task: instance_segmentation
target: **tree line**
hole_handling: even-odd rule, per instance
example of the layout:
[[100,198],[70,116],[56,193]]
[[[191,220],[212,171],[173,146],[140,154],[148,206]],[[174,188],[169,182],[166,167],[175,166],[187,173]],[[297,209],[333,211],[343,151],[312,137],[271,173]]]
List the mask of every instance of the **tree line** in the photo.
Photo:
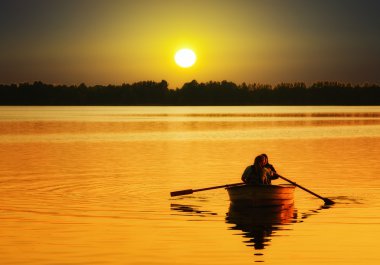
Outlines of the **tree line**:
[[199,83],[195,80],[184,84],[181,88],[169,89],[167,81],[163,80],[161,82],[149,81],[143,81],[131,84],[113,85],[100,85],[88,86],[84,84],[76,85],[54,85],[41,82],[0,85],[0,105],[115,105],[119,106],[128,105],[380,105],[380,85],[374,84],[352,85],[348,83],[330,82],[317,82],[309,86],[302,82],[288,83],[281,83],[274,86],[256,83],[250,84],[237,84],[227,81],[214,81]]

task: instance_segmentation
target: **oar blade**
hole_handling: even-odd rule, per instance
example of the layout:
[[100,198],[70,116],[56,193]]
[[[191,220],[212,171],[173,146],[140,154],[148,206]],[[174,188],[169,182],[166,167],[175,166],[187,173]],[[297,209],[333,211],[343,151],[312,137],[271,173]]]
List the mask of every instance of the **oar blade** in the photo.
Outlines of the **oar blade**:
[[186,189],[188,190],[174,191],[170,193],[171,197],[185,195],[192,194],[193,192],[193,190],[191,189]]
[[335,202],[327,198],[324,198],[323,200],[325,203],[325,205],[331,205],[335,204]]

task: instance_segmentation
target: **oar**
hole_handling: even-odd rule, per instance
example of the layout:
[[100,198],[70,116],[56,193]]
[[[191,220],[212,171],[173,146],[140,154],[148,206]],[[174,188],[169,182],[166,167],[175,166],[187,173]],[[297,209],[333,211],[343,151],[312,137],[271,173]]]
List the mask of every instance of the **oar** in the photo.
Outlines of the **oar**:
[[229,187],[245,185],[245,183],[235,183],[233,184],[229,184],[217,186],[210,187],[206,188],[196,189],[189,189],[177,191],[174,191],[170,193],[171,197],[183,195],[193,194],[191,193],[198,192],[208,190],[223,188],[227,188]]
[[315,196],[321,199],[325,202],[326,205],[331,205],[335,204],[335,202],[327,198],[325,198],[309,190],[294,182],[284,177],[277,174],[278,177],[298,187]]

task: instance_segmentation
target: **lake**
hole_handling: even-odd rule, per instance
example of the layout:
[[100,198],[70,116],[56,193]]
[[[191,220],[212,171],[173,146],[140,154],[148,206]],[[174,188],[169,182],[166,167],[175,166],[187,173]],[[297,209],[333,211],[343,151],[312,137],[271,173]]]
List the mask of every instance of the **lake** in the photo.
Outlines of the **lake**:
[[[0,107],[0,264],[219,264],[248,264],[256,262],[271,264],[380,264],[380,214],[380,107]],[[300,189],[296,189],[294,207],[282,212],[237,212],[231,207],[226,189],[216,189],[178,197],[170,197],[170,191],[201,188],[238,182],[245,167],[253,162],[254,157],[262,153],[268,154],[269,160],[280,174],[315,192],[336,202],[332,207],[324,207],[323,201]],[[274,184],[286,183],[275,179]]]

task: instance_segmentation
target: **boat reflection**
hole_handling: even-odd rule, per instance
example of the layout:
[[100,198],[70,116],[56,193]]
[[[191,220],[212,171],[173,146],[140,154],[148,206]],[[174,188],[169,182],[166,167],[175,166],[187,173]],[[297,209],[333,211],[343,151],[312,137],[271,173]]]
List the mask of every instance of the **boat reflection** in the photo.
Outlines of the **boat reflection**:
[[[227,229],[240,231],[237,235],[244,237],[244,242],[247,246],[252,247],[255,251],[254,255],[260,256],[264,255],[259,252],[269,246],[273,237],[276,236],[276,232],[293,229],[293,224],[297,223],[301,223],[308,218],[319,213],[323,210],[331,208],[333,206],[323,205],[316,209],[312,209],[300,212],[293,206],[295,204],[278,206],[258,207],[247,207],[231,204],[225,218],[225,223],[232,225]],[[177,215],[200,218],[213,217],[217,218],[218,213],[206,210],[201,210],[202,206],[178,204],[172,203],[170,206],[173,215]],[[261,263],[261,260],[256,261]]]
[[275,231],[290,229],[287,225],[292,223],[297,222],[297,212],[293,205],[250,208],[235,206],[231,204],[226,217],[226,223],[233,224],[235,225],[228,229],[243,231],[243,238],[248,238],[244,242],[249,246],[253,247],[257,250],[263,249],[268,246]]

